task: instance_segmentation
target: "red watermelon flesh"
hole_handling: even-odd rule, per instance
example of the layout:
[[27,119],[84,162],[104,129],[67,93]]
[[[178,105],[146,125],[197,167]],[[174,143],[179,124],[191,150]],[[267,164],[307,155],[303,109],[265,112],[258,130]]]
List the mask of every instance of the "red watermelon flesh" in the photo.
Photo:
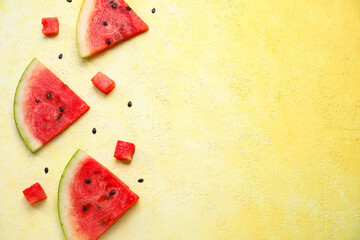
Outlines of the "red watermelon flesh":
[[101,72],[98,72],[91,80],[94,85],[95,86],[101,91],[106,94],[108,94],[113,90],[115,86],[115,82],[107,76]]
[[25,71],[18,85],[15,96],[14,107],[14,115],[16,124],[20,134],[24,141],[31,151],[35,151],[59,134],[86,112],[90,107],[54,74],[38,60],[34,59]]
[[79,48],[79,52],[82,57],[87,57],[102,51],[127,39],[135,36],[148,30],[149,29],[147,25],[124,0],[84,0],[79,16],[77,26],[77,39]]
[[132,205],[136,203],[139,197],[134,193],[118,178],[111,172],[94,159],[79,149],[74,155],[65,169],[60,182],[58,198],[58,205],[60,220],[65,236],[69,239],[82,239],[91,240],[96,239],[100,236],[128,210]]
[[117,143],[116,148],[114,153],[114,157],[117,159],[127,163],[132,161],[135,149],[135,145],[132,143],[119,140]]
[[43,189],[39,183],[35,183],[30,187],[24,190],[23,193],[26,198],[31,205],[32,205],[43,200],[47,198],[47,196]]
[[47,18],[42,18],[42,24],[43,26],[42,33],[47,36],[56,35],[59,33],[59,22],[57,17],[51,17]]

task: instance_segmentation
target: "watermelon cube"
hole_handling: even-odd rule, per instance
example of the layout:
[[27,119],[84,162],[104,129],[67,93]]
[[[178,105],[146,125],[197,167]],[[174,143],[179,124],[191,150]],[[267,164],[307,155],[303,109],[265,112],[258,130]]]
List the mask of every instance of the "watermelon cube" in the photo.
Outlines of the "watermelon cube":
[[115,86],[115,82],[107,76],[101,72],[98,72],[91,80],[94,85],[101,91],[106,94],[108,94],[113,90]]
[[43,200],[47,198],[47,196],[40,184],[37,182],[30,187],[24,190],[23,193],[30,204],[32,205]]
[[47,36],[56,35],[59,33],[59,22],[57,17],[51,17],[47,18],[42,18],[42,24],[43,26],[42,33]]
[[135,145],[133,143],[121,141],[119,140],[117,143],[114,155],[115,158],[124,162],[128,163],[132,161],[135,149]]

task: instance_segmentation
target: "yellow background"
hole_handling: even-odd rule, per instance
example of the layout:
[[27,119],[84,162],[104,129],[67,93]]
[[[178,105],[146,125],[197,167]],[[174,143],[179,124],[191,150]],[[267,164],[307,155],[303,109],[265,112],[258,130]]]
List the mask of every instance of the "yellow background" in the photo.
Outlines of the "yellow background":
[[[88,60],[81,59],[77,51],[75,27],[81,1],[50,0],[0,0],[0,153],[0,239],[64,239],[59,224],[56,205],[58,181],[66,164],[77,148],[83,149],[114,172],[140,196],[139,202],[120,219],[101,239],[356,239],[360,239],[360,4],[357,0],[286,1],[280,0],[204,0],[184,1],[150,0],[146,1],[128,0],[129,5],[149,24],[150,31]],[[15,127],[12,108],[15,89],[21,74],[33,57],[37,57],[87,102],[92,108],[81,119],[35,154],[31,153],[23,143]],[[112,157],[117,139],[135,142],[136,150],[133,162],[126,166]],[[36,181],[40,182],[48,195],[48,199],[31,208],[21,192]],[[106,96],[92,86],[90,80],[98,71],[102,71],[116,81],[116,87],[110,95]],[[60,23],[60,34],[52,39],[41,34],[41,17],[58,16]],[[133,102],[133,108],[126,107],[129,100]],[[91,131],[94,126],[98,131],[95,136]],[[50,169],[48,174],[43,173],[46,166]],[[136,181],[140,178],[145,178],[143,184]],[[61,52],[64,56],[62,60],[57,59]],[[156,14],[150,13],[155,6]]]

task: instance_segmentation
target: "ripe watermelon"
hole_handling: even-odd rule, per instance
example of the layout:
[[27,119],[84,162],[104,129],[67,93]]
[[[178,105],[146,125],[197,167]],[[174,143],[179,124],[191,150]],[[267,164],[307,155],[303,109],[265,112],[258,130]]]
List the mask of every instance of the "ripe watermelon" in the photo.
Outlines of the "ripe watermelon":
[[33,152],[37,150],[53,138],[59,134],[75,121],[87,111],[89,110],[89,106],[45,66],[35,58],[28,66],[24,72],[18,84],[15,95],[14,102],[14,116],[17,129],[28,148]]
[[101,72],[98,72],[91,80],[94,85],[95,86],[101,91],[106,94],[108,94],[113,90],[115,86],[115,82],[107,76]]
[[128,5],[124,0],[84,0],[79,15],[77,25],[77,39],[79,51],[81,57],[88,57],[102,51],[127,39],[135,36],[148,30],[149,29],[147,25]]
[[117,143],[116,148],[114,153],[114,157],[117,159],[122,161],[128,163],[132,161],[135,149],[135,145],[133,143],[121,141],[122,140],[118,140]]
[[24,190],[23,193],[26,198],[31,205],[32,205],[43,200],[47,198],[47,196],[43,189],[39,183],[35,183],[30,187]]
[[139,198],[136,194],[131,191],[127,185],[126,185],[111,172],[82,150],[78,150],[73,156],[63,172],[59,185],[58,192],[58,210],[60,222],[66,239],[79,240],[95,240],[100,236],[128,210]]
[[42,18],[42,22],[43,26],[42,33],[47,36],[56,35],[59,33],[59,22],[57,17],[51,17],[47,18]]

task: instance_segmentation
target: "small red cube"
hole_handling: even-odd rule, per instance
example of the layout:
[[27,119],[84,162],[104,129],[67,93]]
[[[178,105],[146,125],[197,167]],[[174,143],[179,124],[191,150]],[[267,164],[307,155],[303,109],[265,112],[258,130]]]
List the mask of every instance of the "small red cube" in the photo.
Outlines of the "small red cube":
[[57,17],[51,17],[47,18],[42,18],[42,22],[43,26],[42,33],[47,36],[56,35],[59,33],[59,22]]
[[108,94],[113,90],[115,86],[115,82],[107,76],[101,72],[98,72],[91,80],[94,85],[101,91],[106,94]]
[[135,145],[133,143],[121,141],[119,140],[117,143],[114,155],[115,158],[124,162],[128,163],[132,161],[135,149]]
[[32,205],[43,200],[47,198],[47,196],[43,189],[39,183],[35,183],[30,187],[24,190],[23,193],[30,204]]

